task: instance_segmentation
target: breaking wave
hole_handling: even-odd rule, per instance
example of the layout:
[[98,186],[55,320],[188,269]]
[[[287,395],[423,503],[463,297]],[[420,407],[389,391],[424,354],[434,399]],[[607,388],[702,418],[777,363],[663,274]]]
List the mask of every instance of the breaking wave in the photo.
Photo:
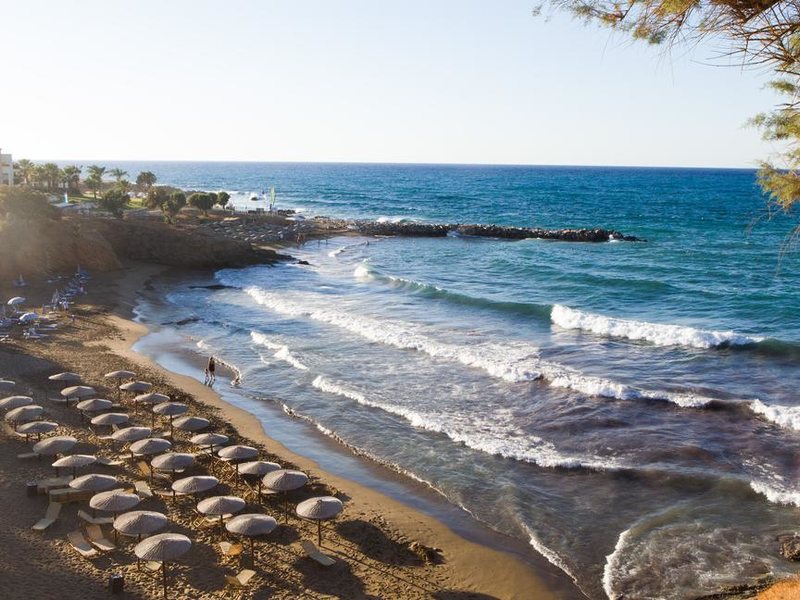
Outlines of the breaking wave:
[[251,339],[255,344],[263,346],[274,351],[273,357],[283,361],[295,368],[299,370],[308,370],[308,367],[295,357],[290,351],[288,346],[271,341],[267,336],[258,332],[251,332]]
[[646,341],[659,346],[681,346],[702,349],[716,348],[720,347],[753,345],[763,340],[763,338],[750,337],[730,331],[725,332],[699,329],[683,326],[652,323],[614,318],[582,311],[556,304],[552,308],[551,318],[552,322],[562,328],[587,331],[600,335],[624,338],[636,341]]
[[757,399],[750,404],[751,409],[755,414],[763,416],[767,420],[784,428],[800,431],[800,406],[771,405],[767,405]]

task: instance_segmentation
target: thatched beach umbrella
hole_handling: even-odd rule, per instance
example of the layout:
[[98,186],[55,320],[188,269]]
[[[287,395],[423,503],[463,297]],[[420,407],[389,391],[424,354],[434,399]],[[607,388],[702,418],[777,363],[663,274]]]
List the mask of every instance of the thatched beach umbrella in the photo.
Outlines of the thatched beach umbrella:
[[288,510],[286,506],[286,493],[304,486],[308,481],[308,476],[301,471],[285,469],[280,469],[269,473],[263,477],[262,482],[264,486],[273,491],[281,493],[284,497],[284,513],[288,518]]
[[152,408],[154,419],[156,414],[163,416],[168,416],[170,420],[170,437],[174,434],[173,422],[175,417],[186,413],[190,408],[185,404],[177,402],[171,402],[167,401],[156,405]]
[[229,441],[229,437],[223,434],[215,433],[204,433],[193,436],[190,440],[192,444],[205,448],[206,446],[210,451],[212,454],[214,450],[214,446],[221,446],[227,444]]
[[[142,405],[155,405],[170,401],[170,397],[161,393],[153,392],[149,392],[147,393],[138,395],[134,397],[133,401],[137,408]],[[155,412],[152,415],[152,422],[151,426],[155,428]]]
[[171,471],[174,478],[176,471],[186,469],[194,463],[194,458],[191,454],[170,452],[154,457],[151,461],[151,467],[163,471]]
[[172,445],[168,440],[161,438],[145,438],[130,444],[129,449],[132,456],[136,455],[143,456],[150,456],[164,452],[170,449]]
[[174,420],[173,424],[175,428],[185,431],[198,431],[207,427],[210,425],[210,421],[204,418],[195,416],[183,416]]
[[215,477],[211,476],[190,476],[174,481],[171,487],[174,499],[176,493],[191,494],[196,498],[197,494],[207,491],[214,488],[219,484],[219,480]]
[[41,435],[49,433],[57,429],[58,424],[54,422],[42,421],[32,421],[21,425],[17,428],[17,432],[26,436],[26,441],[28,441],[30,435],[37,435],[37,440],[41,440]]
[[64,397],[67,405],[71,399],[78,399],[85,398],[96,395],[96,392],[94,388],[87,386],[71,386],[61,390],[60,395]]
[[115,531],[130,536],[136,536],[139,541],[142,535],[149,535],[165,527],[168,523],[167,517],[162,513],[151,511],[132,511],[123,514],[115,518],[112,525]]
[[152,431],[150,428],[146,427],[131,426],[126,428],[120,429],[112,434],[111,436],[114,441],[121,442],[133,442],[150,437]]
[[[134,372],[123,370],[117,370],[105,374],[104,378],[115,379],[118,381],[123,381],[137,377]],[[121,389],[117,386],[117,400],[120,400],[121,393]]]
[[53,456],[64,453],[74,447],[77,443],[77,439],[71,436],[54,436],[37,442],[33,447],[33,452],[41,456]]
[[235,465],[237,478],[239,474],[239,462],[242,461],[254,458],[258,455],[258,450],[252,447],[243,445],[233,445],[220,449],[217,454],[218,454],[219,458],[227,462],[233,462]]
[[191,547],[191,540],[184,535],[171,533],[165,533],[148,538],[141,542],[134,548],[134,552],[139,560],[160,561],[162,564],[164,598],[167,598],[167,562],[173,561],[188,552]]
[[106,413],[97,416],[91,419],[91,425],[117,425],[129,422],[129,415],[125,413]]
[[153,388],[152,384],[148,382],[140,381],[134,381],[126,383],[119,385],[119,390],[133,392],[137,394],[147,392]]
[[26,396],[17,395],[7,397],[0,400],[0,410],[12,410],[19,407],[28,405],[32,405],[34,403],[32,397]]
[[242,510],[246,504],[244,500],[235,496],[214,496],[200,501],[197,506],[197,510],[203,514],[212,515],[218,515],[220,519],[220,526],[222,526],[224,515],[238,512]]
[[34,312],[26,312],[19,317],[18,320],[20,324],[26,324],[31,323],[40,319],[40,315]]
[[67,484],[72,488],[81,491],[93,491],[97,492],[107,490],[119,485],[119,483],[116,477],[109,475],[95,473],[91,473],[74,479]]
[[25,423],[36,419],[43,414],[44,408],[38,405],[32,404],[29,405],[21,406],[8,411],[5,416],[6,421],[13,424],[16,431],[16,429],[18,424]]
[[82,378],[79,374],[72,372],[61,372],[50,376],[47,378],[51,381],[62,382],[69,382],[76,383],[80,382]]
[[13,297],[8,300],[7,303],[8,306],[12,306],[14,307],[18,306],[22,304],[26,301],[26,298],[17,296],[18,297]]
[[239,474],[246,476],[256,476],[258,480],[258,497],[260,498],[261,494],[262,480],[263,476],[271,472],[282,469],[282,467],[277,463],[262,461],[252,461],[250,462],[242,463],[238,465]]
[[255,563],[254,542],[255,537],[269,534],[277,527],[278,523],[274,518],[263,514],[244,514],[231,518],[225,525],[226,529],[232,533],[245,536],[250,538],[251,555],[253,563]]
[[7,392],[11,390],[15,387],[16,383],[13,381],[4,379],[0,379],[0,392]]
[[113,406],[113,404],[110,400],[95,398],[96,399],[83,400],[76,405],[77,409],[83,412],[100,412],[104,410],[107,410]]
[[[93,495],[88,504],[94,511],[99,510],[112,513],[116,517],[118,513],[129,510],[138,505],[141,500],[137,494],[127,492],[120,490],[111,490]],[[114,541],[117,542],[117,530],[114,528]]]
[[296,512],[298,516],[303,518],[317,521],[318,527],[318,545],[321,545],[321,521],[333,518],[343,510],[343,503],[337,498],[330,496],[324,496],[307,499],[297,505]]
[[92,455],[72,454],[56,460],[51,466],[55,468],[58,475],[58,470],[61,468],[72,468],[72,476],[75,477],[78,468],[93,464],[97,461],[96,457]]

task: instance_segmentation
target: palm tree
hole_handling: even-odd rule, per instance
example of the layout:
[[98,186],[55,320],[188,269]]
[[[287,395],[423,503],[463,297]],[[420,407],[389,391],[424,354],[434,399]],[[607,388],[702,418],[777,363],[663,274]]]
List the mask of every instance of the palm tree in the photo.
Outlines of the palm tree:
[[91,165],[86,168],[89,174],[85,181],[87,187],[93,191],[95,200],[97,198],[97,194],[102,186],[103,176],[106,171],[106,167],[102,167],[97,165]]
[[122,192],[127,195],[131,191],[132,187],[131,182],[127,180],[121,179],[116,184],[116,188]]
[[41,171],[43,179],[45,182],[48,189],[51,190],[57,189],[62,178],[62,172],[56,163],[47,163],[41,166]]
[[15,165],[14,167],[22,181],[27,185],[31,185],[35,171],[35,164],[28,159],[20,159]]
[[116,182],[119,183],[123,178],[128,176],[128,173],[122,169],[116,168],[109,171],[110,175],[115,178]]
[[79,188],[80,178],[82,167],[74,165],[70,165],[63,168],[64,181],[68,190],[77,192]]
[[155,174],[146,170],[145,172],[140,172],[136,180],[136,184],[146,192],[148,192],[156,182],[157,178]]

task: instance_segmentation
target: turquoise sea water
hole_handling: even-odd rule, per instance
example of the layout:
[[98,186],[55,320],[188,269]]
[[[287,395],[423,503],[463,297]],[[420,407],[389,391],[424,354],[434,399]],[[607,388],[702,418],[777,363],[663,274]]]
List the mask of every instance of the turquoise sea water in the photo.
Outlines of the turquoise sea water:
[[200,320],[173,329],[201,352],[213,352],[242,371],[241,395],[285,406],[329,434],[439,490],[452,502],[499,531],[523,540],[565,572],[589,598],[688,598],[768,573],[784,575],[795,569],[778,556],[775,535],[795,528],[799,506],[800,384],[800,264],[796,255],[778,255],[792,222],[783,218],[748,229],[764,208],[751,170],[219,163],[121,163],[130,173],[152,169],[161,181],[187,188],[241,192],[236,201],[247,206],[249,194],[275,185],[280,207],[295,208],[303,214],[555,227],[606,227],[644,238],[647,242],[590,244],[460,238],[371,240],[350,237],[308,244],[292,252],[312,264],[221,271],[215,278],[229,288],[212,290],[170,285],[157,290],[166,303],[144,303],[140,311],[151,323],[172,323],[191,315]]

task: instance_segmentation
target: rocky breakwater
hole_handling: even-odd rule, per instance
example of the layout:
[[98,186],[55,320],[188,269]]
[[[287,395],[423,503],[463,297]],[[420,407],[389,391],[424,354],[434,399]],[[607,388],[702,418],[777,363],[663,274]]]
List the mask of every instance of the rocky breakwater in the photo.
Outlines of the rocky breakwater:
[[452,235],[506,239],[540,239],[576,242],[643,241],[642,239],[616,231],[603,229],[551,229],[516,227],[496,225],[466,224],[433,224],[413,222],[383,222],[361,220],[352,222],[350,230],[366,235],[432,237],[441,237]]

